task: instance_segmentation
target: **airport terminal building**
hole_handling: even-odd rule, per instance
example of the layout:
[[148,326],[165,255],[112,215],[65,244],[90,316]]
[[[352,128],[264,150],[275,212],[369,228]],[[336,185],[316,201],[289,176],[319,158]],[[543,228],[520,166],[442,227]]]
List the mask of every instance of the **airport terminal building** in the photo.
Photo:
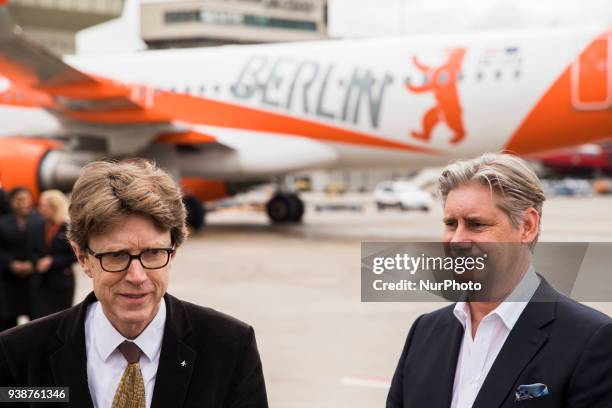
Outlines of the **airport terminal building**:
[[121,14],[125,0],[11,0],[9,4],[9,11],[14,21],[23,28],[26,34],[44,46],[61,55],[75,53],[75,34],[79,31],[91,26],[96,25],[115,18]]
[[[140,35],[149,48],[168,48],[231,44],[248,44],[327,39],[327,0],[179,0],[151,1],[143,0],[139,5]],[[118,17],[126,5],[124,0],[11,0],[10,12],[16,23],[22,27],[28,35],[59,54],[71,54],[75,52],[75,34],[79,31]]]
[[141,4],[141,36],[149,48],[172,48],[184,46],[195,46],[233,44],[247,44],[327,39],[327,5],[325,0],[220,0],[192,1],[167,1]]

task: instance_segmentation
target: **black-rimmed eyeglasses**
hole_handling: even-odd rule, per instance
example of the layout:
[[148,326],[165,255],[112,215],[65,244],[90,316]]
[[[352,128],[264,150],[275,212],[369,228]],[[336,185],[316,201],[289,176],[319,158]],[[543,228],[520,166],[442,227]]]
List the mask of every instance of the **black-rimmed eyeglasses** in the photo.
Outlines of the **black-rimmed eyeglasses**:
[[101,268],[107,272],[122,272],[126,270],[130,267],[132,260],[138,259],[144,269],[159,269],[165,267],[169,262],[171,254],[176,250],[173,248],[149,248],[136,255],[132,255],[126,251],[121,251],[97,253],[86,246],[87,252],[99,260]]

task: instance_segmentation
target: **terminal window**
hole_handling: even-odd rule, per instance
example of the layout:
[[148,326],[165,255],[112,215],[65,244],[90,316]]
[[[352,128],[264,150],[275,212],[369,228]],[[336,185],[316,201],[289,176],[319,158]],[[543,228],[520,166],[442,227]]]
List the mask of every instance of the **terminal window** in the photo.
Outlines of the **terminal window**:
[[164,20],[166,24],[200,22],[205,24],[224,25],[242,25],[256,27],[296,30],[317,32],[317,23],[313,21],[300,20],[277,18],[248,14],[244,15],[237,13],[199,10],[195,10],[191,10],[169,11],[164,14]]
[[180,23],[197,21],[201,21],[200,10],[182,10],[180,11],[172,11],[164,13],[164,19],[165,23]]
[[309,31],[317,31],[317,25],[314,21],[297,20],[263,17],[265,16],[245,15],[244,20],[245,25],[262,27],[275,28]]

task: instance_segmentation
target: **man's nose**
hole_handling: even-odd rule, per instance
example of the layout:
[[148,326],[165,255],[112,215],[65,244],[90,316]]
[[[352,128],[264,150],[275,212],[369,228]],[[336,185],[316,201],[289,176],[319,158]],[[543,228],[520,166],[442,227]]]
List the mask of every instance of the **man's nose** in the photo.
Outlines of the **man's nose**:
[[145,282],[147,278],[147,273],[138,259],[132,259],[132,260],[127,270],[126,276],[126,280],[133,285],[138,286]]
[[457,249],[463,246],[469,247],[471,245],[472,239],[471,233],[461,222],[455,230],[451,232],[451,234],[448,238],[448,242],[452,243],[457,245]]

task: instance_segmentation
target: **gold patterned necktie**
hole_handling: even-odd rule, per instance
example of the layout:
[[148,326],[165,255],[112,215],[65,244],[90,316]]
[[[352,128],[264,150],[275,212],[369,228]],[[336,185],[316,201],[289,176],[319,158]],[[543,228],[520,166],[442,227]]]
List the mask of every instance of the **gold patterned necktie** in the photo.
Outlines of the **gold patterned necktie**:
[[123,374],[113,400],[112,408],[145,408],[145,391],[144,382],[139,364],[139,360],[142,353],[141,349],[134,342],[125,341],[117,347],[129,363]]

